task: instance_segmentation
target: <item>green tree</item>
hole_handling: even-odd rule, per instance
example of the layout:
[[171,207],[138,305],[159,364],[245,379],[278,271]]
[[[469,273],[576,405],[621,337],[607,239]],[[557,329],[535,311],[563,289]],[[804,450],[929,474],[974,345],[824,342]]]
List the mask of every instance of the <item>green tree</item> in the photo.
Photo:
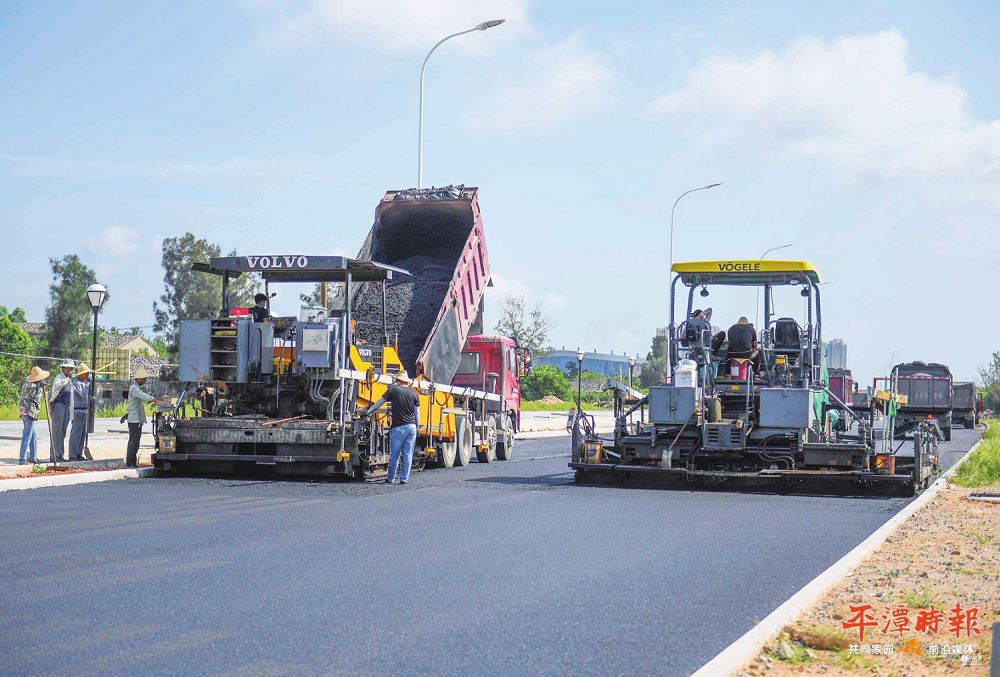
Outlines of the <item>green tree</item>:
[[525,298],[509,296],[504,299],[500,313],[500,317],[495,327],[496,332],[514,339],[520,347],[530,350],[533,354],[542,349],[553,324],[543,313],[541,303],[536,304],[533,310],[527,312]]
[[644,387],[662,384],[666,375],[668,360],[668,338],[664,336],[655,336],[652,341],[651,349],[639,373],[639,382]]
[[74,253],[59,259],[50,259],[53,281],[49,288],[50,294],[50,305],[45,312],[46,324],[45,340],[49,355],[77,358],[90,353],[92,311],[86,292],[87,287],[95,282],[95,272],[83,263]]
[[990,409],[995,412],[1000,411],[1000,351],[993,352],[990,363],[984,367],[980,367],[979,371],[981,386],[984,393],[984,399],[983,404],[985,408]]
[[9,317],[12,322],[17,323],[23,323],[27,322],[26,314],[24,309],[20,307],[16,307],[13,311],[9,311],[5,306],[0,305],[0,317]]
[[[163,241],[161,263],[164,270],[164,292],[153,306],[155,320],[154,329],[164,339],[171,355],[175,357],[178,351],[180,321],[188,319],[209,319],[219,316],[222,302],[222,281],[220,277],[192,270],[192,264],[207,262],[209,258],[220,256],[220,247],[203,239],[199,239],[187,232],[183,237],[168,238]],[[229,282],[230,307],[247,306],[251,304],[257,276],[244,275]]]
[[[25,377],[30,369],[31,363],[29,358],[12,355],[0,355],[0,403],[5,404],[15,403],[19,396],[21,382]],[[30,354],[33,347],[33,342],[26,332],[13,321],[10,316],[5,315],[0,318],[0,351],[7,353]]]
[[573,392],[570,382],[558,368],[550,365],[540,365],[533,368],[528,374],[521,378],[521,387],[524,398],[528,400],[537,400],[548,395],[555,396],[562,400],[570,400]]

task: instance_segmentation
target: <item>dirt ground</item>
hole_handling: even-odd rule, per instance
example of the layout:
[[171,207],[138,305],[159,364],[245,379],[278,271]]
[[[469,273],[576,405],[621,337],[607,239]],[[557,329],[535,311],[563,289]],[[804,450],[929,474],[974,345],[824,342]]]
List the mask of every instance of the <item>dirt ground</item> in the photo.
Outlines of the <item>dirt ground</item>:
[[[766,646],[764,652],[740,675],[896,675],[901,676],[988,675],[992,624],[1000,619],[1000,504],[971,501],[965,498],[972,492],[1000,491],[1000,486],[972,490],[950,484],[914,515],[822,601]],[[858,627],[842,627],[863,616],[867,625],[863,642]],[[973,624],[981,633],[966,630],[973,609],[978,610]],[[941,614],[937,632],[928,623],[938,610]],[[953,631],[952,617],[959,624],[957,637]],[[859,615],[857,606],[871,605]]]

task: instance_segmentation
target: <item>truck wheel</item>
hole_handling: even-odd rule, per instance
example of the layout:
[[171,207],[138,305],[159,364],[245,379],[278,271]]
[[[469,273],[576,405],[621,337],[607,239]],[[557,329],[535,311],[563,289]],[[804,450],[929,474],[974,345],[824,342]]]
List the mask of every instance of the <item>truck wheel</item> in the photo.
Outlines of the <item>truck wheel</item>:
[[455,465],[462,467],[467,466],[470,462],[474,444],[474,436],[472,427],[465,416],[456,416],[456,452]]
[[497,456],[500,460],[510,460],[513,454],[514,440],[513,420],[508,416],[505,415],[501,417],[502,425],[498,431],[496,452]]
[[438,451],[438,458],[437,463],[439,467],[450,468],[454,466],[456,458],[456,442],[442,442]]
[[[480,444],[477,448],[477,459],[479,463],[490,463],[496,460],[496,454],[498,435],[495,418],[490,417],[487,419],[485,439],[480,440]],[[485,445],[486,451],[480,450]]]

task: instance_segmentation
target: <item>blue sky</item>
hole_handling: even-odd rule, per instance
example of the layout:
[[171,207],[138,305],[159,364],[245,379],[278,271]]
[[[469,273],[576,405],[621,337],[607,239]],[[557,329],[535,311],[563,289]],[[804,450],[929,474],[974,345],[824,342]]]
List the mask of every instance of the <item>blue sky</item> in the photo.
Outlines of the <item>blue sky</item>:
[[[281,3],[264,0],[208,3],[29,3],[9,0],[0,5],[0,222],[15,244],[0,251],[5,281],[1,304],[24,306],[32,319],[41,318],[47,301],[48,258],[78,252],[114,293],[104,321],[116,326],[151,325],[153,299],[162,292],[159,241],[189,231],[244,253],[355,253],[370,226],[374,208],[384,190],[415,185],[417,76],[424,53],[439,37],[496,16],[509,19],[502,27],[457,38],[440,48],[428,66],[424,183],[478,185],[496,278],[487,306],[495,309],[508,292],[539,301],[555,322],[553,345],[645,354],[655,327],[665,323],[669,213],[674,198],[688,188],[720,180],[722,187],[687,196],[677,209],[676,259],[757,258],[767,247],[795,243],[782,254],[813,261],[831,283],[824,287],[825,336],[845,338],[855,374],[865,381],[892,358],[943,361],[966,379],[999,347],[1000,321],[987,300],[999,283],[997,219],[1000,208],[1000,109],[994,64],[1000,62],[1000,7],[988,2],[709,3],[410,0]],[[753,310],[753,296],[717,292],[708,300],[722,326]],[[294,294],[279,299],[291,311]]]

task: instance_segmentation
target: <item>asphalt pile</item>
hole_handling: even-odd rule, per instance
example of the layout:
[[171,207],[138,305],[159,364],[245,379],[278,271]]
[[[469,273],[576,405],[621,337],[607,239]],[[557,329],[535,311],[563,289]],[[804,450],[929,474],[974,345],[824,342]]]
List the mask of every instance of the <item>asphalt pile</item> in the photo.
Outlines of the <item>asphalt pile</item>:
[[[417,255],[391,262],[395,266],[408,270],[412,276],[399,275],[386,283],[386,323],[390,341],[398,339],[398,354],[409,373],[415,373],[415,363],[431,331],[447,295],[455,269],[454,261],[423,255]],[[353,317],[358,320],[357,336],[368,343],[380,345],[383,339],[382,328],[382,301],[379,283],[364,283],[352,303]]]

